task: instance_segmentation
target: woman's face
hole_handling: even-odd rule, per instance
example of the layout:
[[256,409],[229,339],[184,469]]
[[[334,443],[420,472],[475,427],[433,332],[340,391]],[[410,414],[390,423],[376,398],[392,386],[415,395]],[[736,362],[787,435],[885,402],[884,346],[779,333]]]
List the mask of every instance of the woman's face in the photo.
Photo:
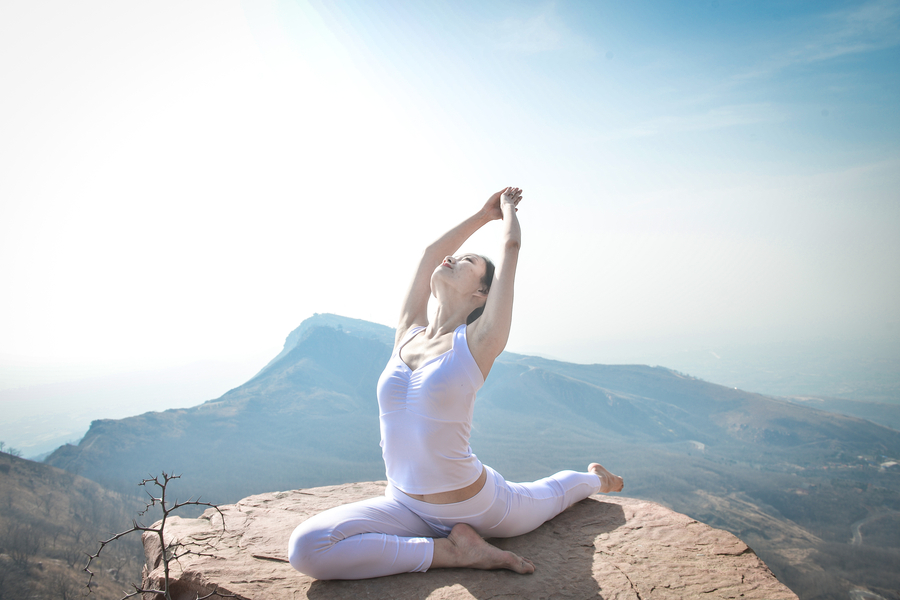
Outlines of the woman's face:
[[465,294],[473,294],[482,289],[482,280],[486,271],[486,263],[481,256],[474,254],[464,254],[456,257],[448,255],[433,273],[431,282],[433,295],[435,291],[435,285],[439,282]]

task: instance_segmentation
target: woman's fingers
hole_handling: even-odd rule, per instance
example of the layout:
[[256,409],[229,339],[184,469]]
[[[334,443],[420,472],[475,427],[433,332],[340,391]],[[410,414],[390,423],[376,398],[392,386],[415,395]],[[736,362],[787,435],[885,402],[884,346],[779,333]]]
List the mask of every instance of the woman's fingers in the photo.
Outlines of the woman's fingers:
[[506,200],[511,202],[516,205],[521,201],[523,192],[521,188],[516,188],[511,186],[504,189],[501,193],[501,197],[505,196]]

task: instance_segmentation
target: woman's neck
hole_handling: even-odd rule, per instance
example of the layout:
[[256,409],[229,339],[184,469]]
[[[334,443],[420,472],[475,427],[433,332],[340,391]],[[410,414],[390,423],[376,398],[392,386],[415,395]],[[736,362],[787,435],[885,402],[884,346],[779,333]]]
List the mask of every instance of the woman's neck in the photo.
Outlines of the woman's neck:
[[434,317],[430,322],[427,329],[427,336],[433,337],[449,333],[453,331],[461,325],[466,323],[467,317],[472,312],[460,304],[451,305],[439,304],[435,313]]

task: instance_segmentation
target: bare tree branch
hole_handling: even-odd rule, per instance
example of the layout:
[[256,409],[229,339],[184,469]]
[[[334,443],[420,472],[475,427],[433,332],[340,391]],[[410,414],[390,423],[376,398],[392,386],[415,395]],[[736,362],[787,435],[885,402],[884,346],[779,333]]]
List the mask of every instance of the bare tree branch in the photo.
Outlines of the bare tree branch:
[[[195,549],[176,541],[167,545],[164,538],[165,527],[169,515],[180,508],[187,506],[203,506],[214,509],[222,519],[222,536],[226,530],[224,514],[216,504],[200,501],[200,497],[181,502],[176,500],[170,505],[167,500],[168,485],[172,480],[181,479],[181,475],[171,475],[163,471],[161,475],[145,478],[138,485],[144,487],[149,499],[144,509],[138,513],[139,518],[145,516],[152,508],[159,507],[162,512],[162,517],[155,526],[147,526],[135,519],[132,520],[132,527],[99,542],[100,546],[95,554],[91,554],[83,571],[90,575],[86,585],[89,595],[92,591],[91,585],[94,575],[90,568],[94,560],[99,560],[102,552],[107,545],[123,537],[136,532],[153,534],[157,536],[161,549],[163,572],[162,589],[147,589],[142,586],[131,584],[134,591],[126,594],[121,600],[126,600],[145,594],[154,594],[168,600],[172,600],[170,589],[170,566],[172,561],[178,562],[182,558],[189,555],[202,556],[213,556],[203,551],[216,547],[208,542]],[[212,592],[201,597],[198,592],[196,600],[206,600],[214,597],[223,598],[239,598],[234,594],[219,592],[217,586]],[[160,496],[153,496],[153,490]]]

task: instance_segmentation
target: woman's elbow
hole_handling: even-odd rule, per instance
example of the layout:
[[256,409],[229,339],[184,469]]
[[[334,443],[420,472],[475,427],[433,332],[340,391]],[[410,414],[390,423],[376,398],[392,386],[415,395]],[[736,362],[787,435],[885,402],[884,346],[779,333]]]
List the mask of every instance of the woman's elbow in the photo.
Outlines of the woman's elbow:
[[508,238],[504,244],[504,250],[507,252],[512,252],[517,254],[521,246],[521,239],[517,238]]

